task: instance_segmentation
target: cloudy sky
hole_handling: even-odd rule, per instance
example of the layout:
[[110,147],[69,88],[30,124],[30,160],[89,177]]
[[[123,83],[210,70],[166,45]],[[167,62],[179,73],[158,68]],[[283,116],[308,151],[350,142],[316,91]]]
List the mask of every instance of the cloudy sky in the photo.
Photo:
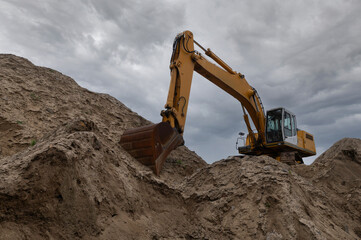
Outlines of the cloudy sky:
[[[14,54],[27,58],[35,64],[55,69],[75,79],[80,85],[93,91],[107,93],[115,97],[136,112],[154,122],[162,120],[159,114],[165,104],[169,83],[169,63],[173,40],[176,34],[185,30],[191,30],[199,43],[211,49],[234,69],[244,74],[251,85],[258,90],[266,109],[283,106],[297,115],[298,127],[314,134],[319,155],[342,137],[361,137],[361,2],[342,0],[319,1],[311,0],[279,1],[261,0],[257,1],[161,0],[62,0],[0,0],[0,52]],[[246,132],[239,103],[207,80],[195,73],[193,82],[184,137],[189,148],[195,151],[209,163],[236,154],[235,143],[239,131]],[[314,158],[305,159],[309,164]]]

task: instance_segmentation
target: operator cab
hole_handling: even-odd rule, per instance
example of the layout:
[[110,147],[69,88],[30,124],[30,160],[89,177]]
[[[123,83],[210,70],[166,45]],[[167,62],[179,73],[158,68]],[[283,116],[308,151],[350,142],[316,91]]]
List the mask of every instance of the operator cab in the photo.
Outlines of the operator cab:
[[284,108],[278,108],[267,111],[266,124],[266,139],[267,143],[272,143],[285,141],[295,145],[297,145],[297,131],[296,116],[292,113]]

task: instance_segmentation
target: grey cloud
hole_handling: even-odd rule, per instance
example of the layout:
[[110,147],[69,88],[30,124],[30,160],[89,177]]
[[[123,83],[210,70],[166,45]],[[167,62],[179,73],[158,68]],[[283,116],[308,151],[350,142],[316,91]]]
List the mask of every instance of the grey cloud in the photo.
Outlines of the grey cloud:
[[162,44],[169,36],[174,34],[173,29],[182,24],[184,19],[184,13],[177,3],[172,4],[168,2],[160,1],[115,1],[111,0],[105,1],[99,1],[93,0],[88,2],[99,15],[99,16],[107,21],[114,22],[118,27],[119,32],[117,33],[121,42],[126,44],[131,47],[136,47],[142,50],[149,48],[149,46],[156,44]]

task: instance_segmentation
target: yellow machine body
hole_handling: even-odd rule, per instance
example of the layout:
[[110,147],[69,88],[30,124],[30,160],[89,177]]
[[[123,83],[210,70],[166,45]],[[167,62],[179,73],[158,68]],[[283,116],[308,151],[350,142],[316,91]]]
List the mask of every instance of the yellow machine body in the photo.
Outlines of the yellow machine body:
[[[182,136],[185,126],[191,86],[194,70],[238,100],[241,104],[244,118],[248,131],[248,135],[245,146],[238,149],[241,154],[256,155],[266,154],[280,160],[284,156],[294,155],[297,162],[302,162],[302,157],[315,155],[315,145],[312,135],[296,128],[295,116],[283,108],[279,108],[267,113],[273,113],[275,118],[271,120],[271,115],[266,117],[264,111],[262,102],[256,90],[250,86],[243,74],[235,71],[209,49],[204,48],[194,40],[192,32],[186,31],[177,35],[173,44],[173,50],[170,63],[170,73],[171,77],[168,95],[165,106],[165,110],[161,111],[162,120],[161,124],[162,134],[158,123],[145,127],[148,131],[144,131],[144,127],[128,130],[122,136],[120,143],[130,154],[144,164],[152,167],[158,175],[166,157],[171,151],[184,142]],[[205,55],[211,58],[216,64],[212,63],[204,56],[194,49],[195,44],[204,51]],[[256,129],[252,130],[250,119]],[[277,137],[267,138],[272,135]],[[163,139],[162,142],[156,139]]]

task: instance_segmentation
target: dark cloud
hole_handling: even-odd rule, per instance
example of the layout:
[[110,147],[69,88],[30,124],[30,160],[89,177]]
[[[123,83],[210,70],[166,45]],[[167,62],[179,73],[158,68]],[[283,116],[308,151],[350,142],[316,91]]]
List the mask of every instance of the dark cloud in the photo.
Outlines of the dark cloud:
[[[52,1],[0,0],[0,52],[12,53],[28,58],[36,64],[54,68],[74,78],[79,84],[92,90],[111,94],[140,114],[155,122],[160,121],[159,113],[165,102],[169,84],[169,62],[173,38],[177,33],[187,29],[192,31],[198,41],[215,52],[236,70],[245,74],[249,83],[257,89],[267,109],[283,106],[296,113],[299,127],[315,134],[318,152],[322,152],[334,142],[344,137],[361,137],[361,130],[358,126],[361,121],[361,47],[359,43],[361,20],[359,16],[361,5],[358,1],[268,1],[230,1],[226,4],[221,1],[195,1],[191,4],[183,1],[144,1],[112,0]],[[240,105],[236,100],[195,73],[190,98],[185,136],[187,145],[198,152],[209,162],[236,154],[235,143],[238,132],[246,130]]]

